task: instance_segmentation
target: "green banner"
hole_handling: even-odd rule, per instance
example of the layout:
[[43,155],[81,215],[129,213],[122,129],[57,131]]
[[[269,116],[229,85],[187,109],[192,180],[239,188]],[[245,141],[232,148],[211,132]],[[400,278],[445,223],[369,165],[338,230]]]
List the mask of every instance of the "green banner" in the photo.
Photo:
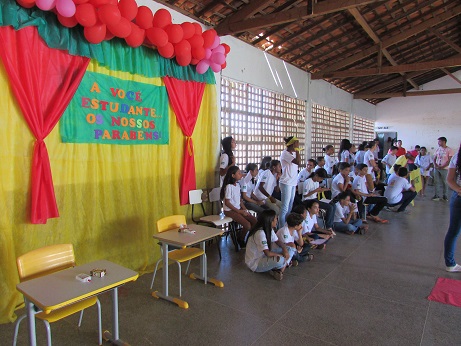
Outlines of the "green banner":
[[60,132],[63,143],[88,143],[133,145],[134,144],[169,144],[168,97],[166,88],[117,78],[103,74],[86,71],[77,91],[63,115],[60,121]]

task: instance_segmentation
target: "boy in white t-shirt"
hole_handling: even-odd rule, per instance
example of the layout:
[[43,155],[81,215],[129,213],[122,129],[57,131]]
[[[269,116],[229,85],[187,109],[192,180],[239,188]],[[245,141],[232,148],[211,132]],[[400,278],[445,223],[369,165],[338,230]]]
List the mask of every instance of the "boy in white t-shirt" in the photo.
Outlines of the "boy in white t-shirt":
[[289,213],[286,218],[286,223],[283,227],[278,230],[276,234],[279,240],[284,243],[287,247],[291,247],[295,250],[294,254],[292,258],[292,265],[297,266],[299,262],[304,262],[309,259],[309,247],[307,244],[305,247],[302,237],[303,222],[304,220],[302,216],[296,213]]
[[276,188],[279,189],[278,185],[278,181],[281,175],[281,164],[279,160],[272,160],[270,164],[270,168],[265,171],[258,179],[253,193],[255,197],[259,200],[265,200],[265,206],[275,211],[277,215],[280,215],[281,201],[272,196],[272,194]]
[[350,164],[345,162],[341,162],[339,165],[339,174],[336,175],[332,182],[331,190],[333,199],[342,192],[346,191],[348,187],[350,184],[350,178],[349,176],[351,168]]
[[356,204],[351,203],[349,193],[343,192],[337,196],[338,202],[336,203],[336,207],[334,223],[335,230],[344,232],[349,235],[351,235],[357,232],[363,235],[367,230],[369,226],[362,225],[362,221],[359,217],[358,219],[356,214],[358,209]]
[[396,155],[398,148],[395,146],[391,146],[388,153],[385,155],[381,162],[385,164],[386,174],[386,184],[388,180],[391,173],[390,172],[390,171],[392,167],[395,163],[397,159]]
[[298,195],[301,195],[303,190],[303,184],[308,178],[313,171],[316,164],[315,160],[311,159],[309,159],[306,164],[306,167],[299,172],[297,178],[297,182],[298,186],[297,187],[297,191]]
[[[388,205],[395,208],[390,208],[391,211],[400,212],[405,212],[406,207],[413,201],[417,194],[414,187],[410,184],[406,178],[408,175],[408,170],[404,167],[400,167],[396,175],[391,175],[388,182],[388,185],[383,195],[388,199]],[[397,208],[398,204],[401,206]]]

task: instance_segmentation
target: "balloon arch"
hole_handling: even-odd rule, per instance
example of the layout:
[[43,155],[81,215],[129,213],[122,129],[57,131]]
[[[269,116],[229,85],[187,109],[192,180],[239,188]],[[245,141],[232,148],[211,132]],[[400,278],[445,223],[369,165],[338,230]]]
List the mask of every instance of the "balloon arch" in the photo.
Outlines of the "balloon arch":
[[197,73],[203,74],[210,68],[215,72],[219,72],[226,67],[226,58],[231,48],[226,44],[221,42],[219,37],[214,29],[203,31],[201,25],[197,23],[186,22],[179,24],[173,24],[170,12],[165,9],[159,9],[154,14],[148,6],[138,6],[135,0],[17,0],[18,4],[27,9],[35,6],[44,11],[52,11],[56,13],[59,21],[63,26],[70,28],[80,25],[83,27],[85,39],[94,44],[117,37],[124,39],[127,44],[132,47],[137,47],[144,45],[157,49],[161,56],[168,59],[175,58],[177,63],[181,66],[195,65]]

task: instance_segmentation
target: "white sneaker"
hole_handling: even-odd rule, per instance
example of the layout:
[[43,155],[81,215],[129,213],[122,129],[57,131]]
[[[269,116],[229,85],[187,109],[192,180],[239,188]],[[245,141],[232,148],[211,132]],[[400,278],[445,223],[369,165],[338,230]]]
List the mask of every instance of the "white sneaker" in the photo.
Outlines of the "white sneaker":
[[446,271],[449,272],[461,272],[461,265],[456,264],[455,266],[447,267],[446,266]]

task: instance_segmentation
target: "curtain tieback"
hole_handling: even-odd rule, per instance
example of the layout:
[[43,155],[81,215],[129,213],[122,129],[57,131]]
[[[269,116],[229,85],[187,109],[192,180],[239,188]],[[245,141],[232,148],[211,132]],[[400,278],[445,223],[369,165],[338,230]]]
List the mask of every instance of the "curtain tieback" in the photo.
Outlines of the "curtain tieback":
[[193,155],[192,151],[191,142],[192,138],[190,136],[186,136],[187,144],[186,143],[187,147],[189,156],[192,156]]

